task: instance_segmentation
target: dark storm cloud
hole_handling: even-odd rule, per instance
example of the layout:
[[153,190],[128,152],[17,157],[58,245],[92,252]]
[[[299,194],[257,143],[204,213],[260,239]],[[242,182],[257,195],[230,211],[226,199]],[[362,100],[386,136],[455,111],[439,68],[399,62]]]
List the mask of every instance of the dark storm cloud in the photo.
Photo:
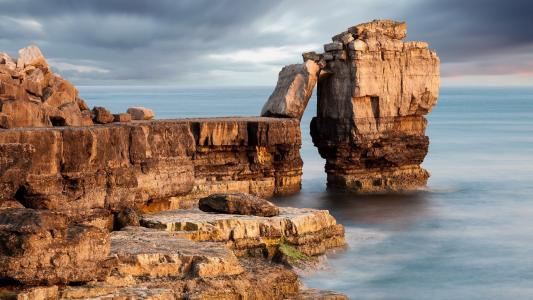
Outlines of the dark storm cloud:
[[533,1],[527,0],[512,0],[508,1],[496,0],[434,0],[422,2],[413,7],[407,18],[409,22],[409,30],[416,38],[430,41],[432,46],[439,50],[440,57],[446,62],[467,61],[478,56],[507,53],[512,54],[517,52],[530,51],[525,48],[533,44]]
[[529,31],[533,26],[533,1],[459,0],[436,1],[380,0],[366,1],[336,0],[320,1],[298,0],[82,0],[0,0],[0,49],[15,55],[17,50],[31,43],[37,43],[61,74],[78,84],[181,84],[185,85],[220,84],[240,85],[273,83],[281,65],[300,61],[300,52],[304,50],[320,50],[320,45],[327,42],[332,35],[352,25],[377,18],[391,18],[408,21],[410,40],[428,40],[432,48],[437,49],[443,64],[443,74],[451,76],[459,74],[526,74],[533,61],[533,34]]

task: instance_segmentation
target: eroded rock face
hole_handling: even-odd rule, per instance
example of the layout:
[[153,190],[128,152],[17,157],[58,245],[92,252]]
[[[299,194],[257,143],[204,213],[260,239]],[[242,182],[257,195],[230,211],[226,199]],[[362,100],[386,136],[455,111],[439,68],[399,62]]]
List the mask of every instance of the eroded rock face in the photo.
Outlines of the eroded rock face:
[[318,82],[318,105],[317,116],[312,121],[311,132],[315,146],[326,160],[326,169],[329,187],[358,192],[377,192],[411,190],[425,185],[430,174],[420,166],[428,150],[429,141],[425,133],[427,122],[424,116],[431,111],[437,100],[439,89],[439,59],[434,51],[429,49],[426,42],[405,42],[401,39],[406,38],[406,24],[387,20],[378,20],[351,27],[347,31],[333,37],[334,43],[326,45],[324,57],[327,62]]
[[137,207],[144,211],[155,211],[178,208],[184,202],[191,201],[194,205],[198,199],[215,192],[231,193],[240,192],[268,197],[299,192],[302,163],[299,153],[300,143],[300,129],[296,119],[252,118],[222,118],[156,121],[81,127],[63,127],[34,129],[0,130],[0,158],[4,162],[0,166],[0,202],[15,199],[28,208],[57,210],[74,217],[83,217],[103,209],[113,212],[119,212],[126,208]]
[[286,66],[280,71],[278,81],[275,89],[264,106],[261,112],[261,116],[284,117],[301,119],[314,89],[321,68],[318,63],[310,59],[301,64],[297,64]]
[[77,89],[68,81],[53,73],[41,52],[35,45],[19,50],[19,57],[16,62],[4,53],[0,53],[0,128],[34,127],[69,126],[81,126],[92,125],[91,115],[83,101],[79,99]]
[[84,282],[100,278],[109,272],[105,262],[110,250],[109,238],[107,232],[96,227],[79,225],[71,225],[65,215],[47,211],[22,208],[0,209],[0,279],[10,280],[29,285],[43,284],[47,285],[59,283]]
[[199,209],[206,212],[213,212],[244,215],[251,215],[269,217],[279,215],[279,208],[270,202],[262,198],[248,194],[240,193],[236,193],[234,194],[213,194],[199,200]]
[[130,107],[132,108],[128,108],[127,113],[131,115],[131,119],[134,120],[150,120],[154,118],[155,117],[155,113],[150,109],[143,107]]

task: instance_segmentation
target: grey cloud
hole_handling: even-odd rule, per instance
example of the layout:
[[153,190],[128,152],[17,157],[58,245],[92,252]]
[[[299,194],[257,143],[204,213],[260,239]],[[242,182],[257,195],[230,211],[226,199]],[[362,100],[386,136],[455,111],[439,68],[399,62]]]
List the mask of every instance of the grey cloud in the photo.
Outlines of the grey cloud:
[[[76,65],[81,67],[62,68],[61,74],[78,84],[217,84],[237,84],[223,74],[242,74],[240,84],[271,84],[276,78],[277,68],[284,64],[300,62],[300,56],[296,55],[266,62],[240,62],[236,60],[215,60],[208,58],[213,54],[230,54],[245,49],[256,51],[264,47],[276,47],[326,43],[332,35],[352,25],[377,18],[392,18],[409,22],[409,39],[428,40],[442,58],[444,75],[465,72],[469,74],[496,73],[502,74],[521,72],[522,68],[506,67],[518,65],[519,60],[533,60],[530,53],[533,36],[529,31],[533,24],[530,15],[533,10],[533,2],[518,0],[508,1],[484,0],[416,1],[402,0],[355,1],[345,0],[314,1],[296,0],[159,0],[155,1],[139,0],[0,0],[0,50],[15,54],[17,49],[32,43],[38,44],[48,58],[65,66]],[[93,72],[89,70],[106,70],[109,72]],[[493,67],[487,67],[487,62],[492,62]],[[266,83],[263,78],[272,78]]]

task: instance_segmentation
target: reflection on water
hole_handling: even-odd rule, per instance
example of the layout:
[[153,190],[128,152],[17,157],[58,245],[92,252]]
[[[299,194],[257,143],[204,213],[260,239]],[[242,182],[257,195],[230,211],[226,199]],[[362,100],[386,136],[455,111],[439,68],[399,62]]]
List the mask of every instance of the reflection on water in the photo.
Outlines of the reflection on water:
[[339,193],[329,192],[317,193],[315,194],[303,192],[295,196],[273,199],[272,201],[281,206],[309,207],[319,209],[324,209],[328,210],[336,217],[338,222],[347,225],[358,225],[381,226],[391,230],[404,230],[419,219],[429,217],[430,211],[428,204],[430,194],[426,192],[416,192],[405,194],[377,195],[350,195]]

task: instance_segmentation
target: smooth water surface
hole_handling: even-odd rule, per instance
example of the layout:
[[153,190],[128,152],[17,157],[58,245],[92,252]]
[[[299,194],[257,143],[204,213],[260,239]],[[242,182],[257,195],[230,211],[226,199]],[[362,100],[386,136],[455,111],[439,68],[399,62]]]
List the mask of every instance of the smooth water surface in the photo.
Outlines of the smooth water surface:
[[[304,275],[303,280],[307,286],[343,292],[353,299],[533,299],[533,89],[507,89],[443,88],[439,102],[429,117],[430,151],[423,165],[432,175],[429,184],[429,191],[411,195],[355,196],[329,194],[325,190],[324,163],[311,143],[309,132],[309,122],[316,110],[316,99],[312,100],[302,121],[304,172],[302,192],[296,196],[274,199],[280,205],[328,209],[345,227],[349,248],[329,255],[327,269]],[[182,89],[163,87],[79,87],[81,95],[89,104],[106,106],[114,112],[125,111],[128,106],[140,105],[153,108],[158,118],[175,118],[209,116],[257,115],[271,92],[271,88]]]

